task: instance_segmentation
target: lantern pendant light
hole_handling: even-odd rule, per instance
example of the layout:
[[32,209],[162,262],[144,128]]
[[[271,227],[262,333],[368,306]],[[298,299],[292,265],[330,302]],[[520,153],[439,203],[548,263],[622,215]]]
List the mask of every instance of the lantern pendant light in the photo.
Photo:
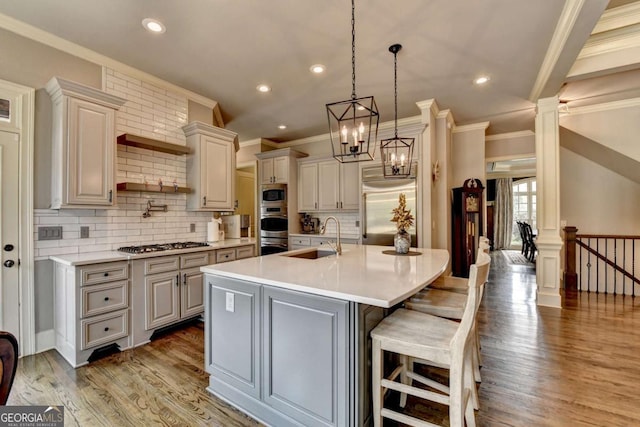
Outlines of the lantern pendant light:
[[394,92],[395,114],[395,136],[392,138],[381,140],[380,149],[384,174],[384,178],[404,178],[410,176],[411,170],[413,149],[415,138],[406,138],[398,137],[397,122],[397,54],[403,47],[399,44],[395,44],[389,47],[389,51],[393,53],[394,57]]
[[352,94],[349,100],[326,104],[329,127],[329,133],[334,158],[342,163],[374,160],[375,144],[377,137],[379,114],[373,96],[358,98],[356,94],[355,75],[355,0],[352,0]]

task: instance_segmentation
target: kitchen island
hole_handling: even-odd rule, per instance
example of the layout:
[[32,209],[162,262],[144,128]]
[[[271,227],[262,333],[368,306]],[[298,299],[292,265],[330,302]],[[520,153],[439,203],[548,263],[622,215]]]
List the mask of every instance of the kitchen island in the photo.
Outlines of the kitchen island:
[[370,420],[370,346],[369,333],[386,314],[389,309],[420,290],[445,271],[449,258],[448,251],[418,248],[419,255],[390,255],[382,253],[393,248],[378,246],[344,245],[342,256],[314,248],[298,250],[228,263],[201,267],[205,275],[205,369],[210,375],[208,391],[264,423],[275,426],[355,426],[368,425]]

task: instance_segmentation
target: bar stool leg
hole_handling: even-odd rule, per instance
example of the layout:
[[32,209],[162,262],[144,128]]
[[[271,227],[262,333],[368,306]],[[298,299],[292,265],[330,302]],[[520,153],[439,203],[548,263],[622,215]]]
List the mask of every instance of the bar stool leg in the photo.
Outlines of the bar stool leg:
[[[400,376],[401,383],[407,385],[411,385],[412,381],[407,374],[407,372],[411,366],[412,371],[413,359],[405,355],[400,355],[400,361],[402,369]],[[407,398],[407,393],[401,393],[400,398],[399,406],[403,408],[406,406]]]
[[383,423],[383,419],[381,412],[384,396],[384,391],[381,386],[381,381],[383,377],[384,373],[383,353],[380,340],[372,339],[372,395],[373,417],[374,427],[382,427]]

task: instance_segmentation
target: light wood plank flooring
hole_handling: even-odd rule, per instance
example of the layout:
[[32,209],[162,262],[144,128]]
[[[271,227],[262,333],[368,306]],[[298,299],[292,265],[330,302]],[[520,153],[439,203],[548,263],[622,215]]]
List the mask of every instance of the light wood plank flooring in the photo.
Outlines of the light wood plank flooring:
[[[509,265],[502,254],[495,252],[493,258],[491,276],[479,314],[483,358],[482,379],[479,389],[481,407],[477,414],[478,426],[640,426],[640,298],[586,294],[566,298],[564,310],[535,306],[535,277],[531,268]],[[206,392],[207,376],[203,369],[203,329],[201,324],[190,326],[161,338],[148,345],[103,359],[74,370],[54,351],[22,358],[8,405],[65,405],[66,425],[93,426],[163,425],[180,426],[250,426],[258,424]],[[406,411],[428,417],[432,422],[448,424],[446,409],[410,398]]]

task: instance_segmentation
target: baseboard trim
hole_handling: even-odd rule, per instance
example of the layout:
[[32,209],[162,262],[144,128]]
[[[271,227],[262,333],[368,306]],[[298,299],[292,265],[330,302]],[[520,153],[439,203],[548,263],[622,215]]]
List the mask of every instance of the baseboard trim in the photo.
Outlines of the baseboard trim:
[[38,353],[50,350],[55,348],[55,329],[51,329],[45,331],[37,332],[35,336],[35,353]]

